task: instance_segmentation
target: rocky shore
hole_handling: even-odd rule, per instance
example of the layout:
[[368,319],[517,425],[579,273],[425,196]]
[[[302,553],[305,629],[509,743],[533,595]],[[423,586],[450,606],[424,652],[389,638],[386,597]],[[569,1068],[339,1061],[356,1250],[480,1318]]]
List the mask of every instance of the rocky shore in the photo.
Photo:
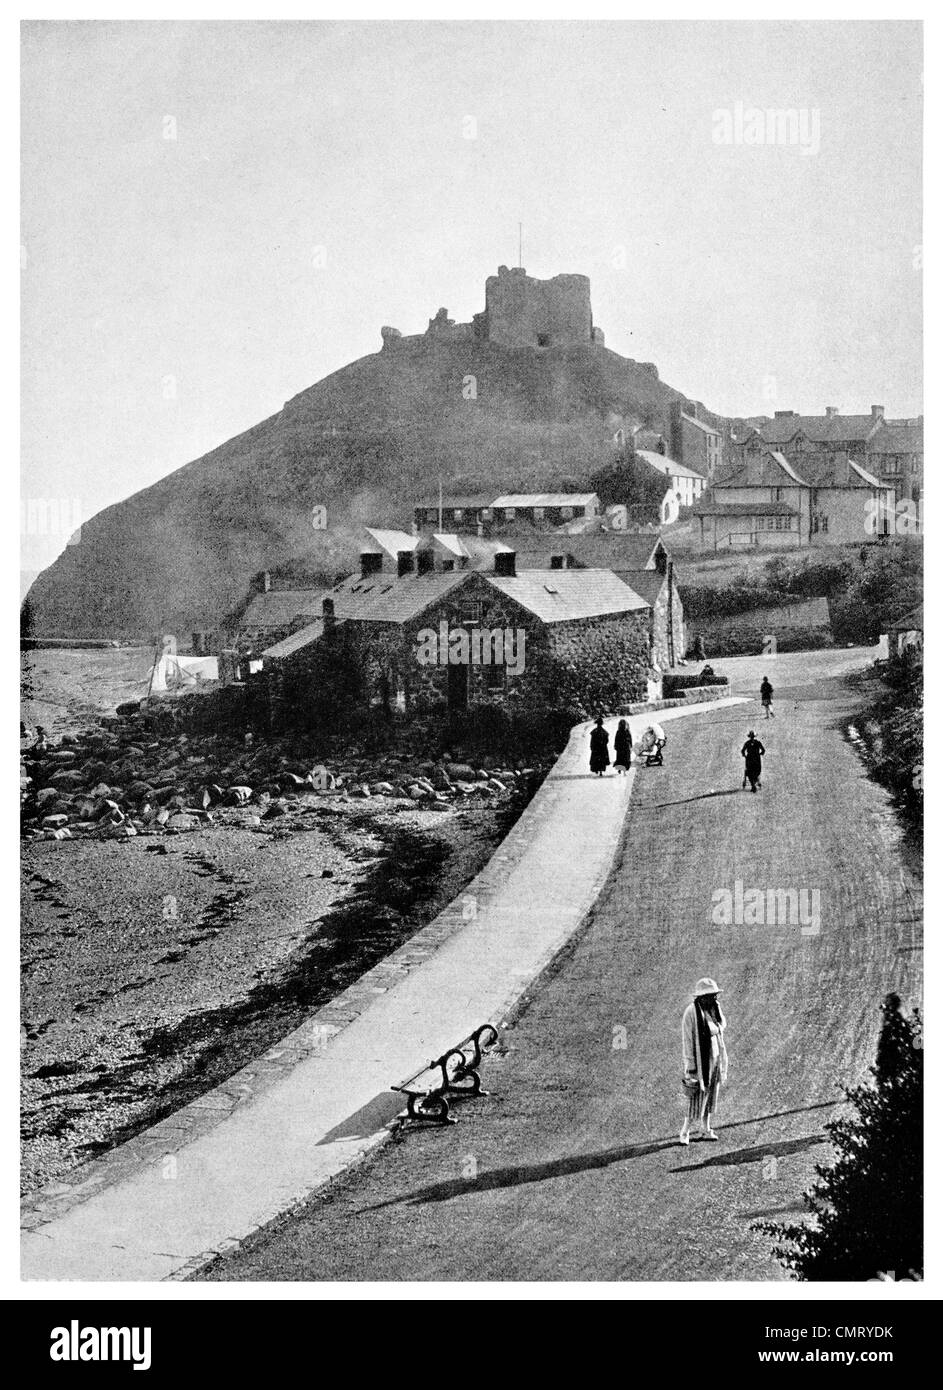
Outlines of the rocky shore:
[[298,740],[181,731],[166,715],[131,702],[96,725],[22,754],[23,868],[21,1041],[24,1191],[33,1191],[204,1094],[293,1029],[426,924],[481,870],[529,799],[549,764],[515,768],[498,759],[423,758],[403,749],[372,756],[354,744],[318,760]]
[[161,712],[153,713],[138,702],[128,702],[89,731],[63,735],[58,742],[21,751],[21,820],[25,838],[61,841],[82,837],[117,839],[185,833],[213,824],[235,824],[259,830],[309,803],[311,797],[365,800],[376,797],[442,810],[468,798],[501,799],[517,793],[531,794],[543,774],[542,767],[512,767],[494,758],[481,758],[478,766],[445,758],[433,760],[400,752],[368,756],[354,745],[332,760],[314,760],[289,737],[268,739],[256,746],[252,736],[198,734],[162,729]]

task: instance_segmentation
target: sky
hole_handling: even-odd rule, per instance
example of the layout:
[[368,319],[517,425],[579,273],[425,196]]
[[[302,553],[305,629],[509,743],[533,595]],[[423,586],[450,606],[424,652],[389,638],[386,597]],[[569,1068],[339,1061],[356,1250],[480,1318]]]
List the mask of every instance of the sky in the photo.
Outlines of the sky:
[[[440,305],[461,322],[483,309],[485,276],[518,261],[518,223],[528,274],[586,273],[591,278],[594,319],[616,353],[657,364],[662,379],[720,414],[822,413],[826,404],[860,414],[879,402],[892,417],[921,414],[921,30],[912,21],[704,23],[325,23],[27,22],[22,29],[22,499],[41,504],[21,533],[21,569],[38,571],[62,549],[74,522],[128,496],[279,410],[286,400],[346,363],[379,349],[381,324],[420,333]],[[753,109],[795,113],[780,125],[756,119]]]

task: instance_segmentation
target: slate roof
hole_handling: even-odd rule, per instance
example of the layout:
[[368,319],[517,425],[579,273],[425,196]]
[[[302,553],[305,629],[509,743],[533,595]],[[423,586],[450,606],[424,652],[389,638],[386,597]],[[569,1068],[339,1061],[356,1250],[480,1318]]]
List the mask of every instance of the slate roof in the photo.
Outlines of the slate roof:
[[420,538],[402,530],[365,527],[366,532],[376,544],[380,550],[395,559],[399,552],[412,552],[419,543]]
[[384,590],[361,604],[353,611],[342,614],[336,609],[336,616],[372,622],[405,623],[417,616],[427,607],[441,599],[453,588],[468,581],[473,571],[464,570],[447,572],[433,572],[423,575],[411,574],[398,579],[392,578]]
[[484,575],[487,582],[546,623],[550,624],[599,616],[643,610],[649,607],[648,603],[611,571],[600,569],[574,569],[554,571],[532,569],[519,571],[515,577]]
[[882,420],[871,415],[837,415],[807,416],[795,414],[787,416],[777,416],[772,419],[758,417],[750,421],[768,443],[781,444],[793,438],[800,430],[811,440],[818,443],[839,443],[846,440],[865,441],[881,425]]
[[666,476],[686,477],[706,482],[705,476],[693,469],[677,462],[665,455],[645,449],[635,449],[635,455],[647,464]]
[[497,508],[519,508],[548,507],[552,508],[586,506],[598,502],[598,495],[594,492],[573,494],[559,493],[525,494],[508,494],[497,497],[492,505]]
[[923,605],[921,604],[908,612],[890,626],[889,631],[923,631]]
[[682,411],[682,420],[689,424],[692,424],[703,432],[717,435],[721,434],[718,428],[696,418]]
[[656,570],[636,570],[624,571],[620,570],[616,572],[619,578],[650,605],[653,607],[663,587],[667,581],[667,576]]
[[567,550],[581,566],[592,568],[603,568],[617,571],[633,569],[638,570],[654,568],[654,554],[661,544],[661,537],[656,533],[643,534],[619,531],[608,531],[593,535],[564,537]]
[[894,421],[885,423],[868,441],[868,453],[886,454],[905,453],[919,453],[923,451],[923,429],[921,423],[907,423]]
[[[492,493],[472,495],[450,496],[443,495],[442,502],[443,510],[459,508],[463,510],[472,510],[492,507],[493,503]],[[414,505],[424,510],[439,508],[439,498],[435,496],[420,501]]]
[[317,620],[277,643],[262,652],[262,660],[275,659],[284,659],[317,640],[323,635],[323,620]]
[[239,629],[256,628],[260,629],[284,627],[308,611],[312,603],[319,600],[323,590],[292,589],[288,590],[275,590],[254,595],[238,622]]

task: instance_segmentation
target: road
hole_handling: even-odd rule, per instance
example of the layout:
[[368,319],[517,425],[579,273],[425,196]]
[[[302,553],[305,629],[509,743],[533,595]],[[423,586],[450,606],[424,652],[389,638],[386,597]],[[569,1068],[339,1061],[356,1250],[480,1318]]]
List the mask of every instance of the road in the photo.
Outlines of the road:
[[[920,884],[906,861],[902,836],[882,789],[870,782],[842,730],[856,696],[837,674],[861,662],[857,654],[840,652],[722,663],[736,689],[755,690],[761,669],[769,670],[776,692],[776,720],[764,721],[759,705],[722,709],[670,726],[665,767],[639,770],[618,861],[586,927],[532,991],[483,1070],[489,1097],[459,1104],[460,1124],[402,1134],[304,1207],[273,1222],[200,1276],[226,1280],[773,1280],[785,1278],[755,1220],[796,1218],[815,1165],[831,1155],[822,1127],[841,1112],[843,1087],[864,1080],[873,1057],[881,999],[894,988],[909,1006],[920,1002]],[[720,1142],[680,1148],[680,1017],[695,980],[708,973],[720,982],[729,1023],[730,1078],[717,1119]],[[741,890],[794,889],[807,910],[799,922],[714,921]],[[767,749],[762,791],[741,792],[739,748],[749,727],[756,727]]]

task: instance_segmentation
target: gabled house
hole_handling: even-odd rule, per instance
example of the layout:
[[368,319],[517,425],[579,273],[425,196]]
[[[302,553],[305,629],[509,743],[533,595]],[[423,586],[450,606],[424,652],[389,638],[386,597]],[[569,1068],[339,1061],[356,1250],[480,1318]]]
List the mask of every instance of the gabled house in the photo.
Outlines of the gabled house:
[[651,659],[650,639],[651,611],[648,602],[609,570],[518,570],[514,551],[498,553],[494,571],[465,570],[405,574],[371,595],[348,596],[350,604],[343,618],[333,611],[330,595],[321,619],[264,653],[263,672],[273,700],[305,701],[306,672],[314,678],[325,639],[343,644],[344,661],[363,670],[365,701],[392,710],[462,709],[470,704],[493,703],[538,709],[562,702],[615,709],[646,697]]
[[893,513],[893,490],[845,453],[807,451],[793,462],[754,434],[742,443],[738,459],[717,472],[709,498],[701,500],[694,508],[701,548],[784,547],[861,541],[889,532]]
[[690,507],[701,497],[707,486],[707,476],[660,453],[643,449],[635,449],[634,457],[665,478],[678,507]]

